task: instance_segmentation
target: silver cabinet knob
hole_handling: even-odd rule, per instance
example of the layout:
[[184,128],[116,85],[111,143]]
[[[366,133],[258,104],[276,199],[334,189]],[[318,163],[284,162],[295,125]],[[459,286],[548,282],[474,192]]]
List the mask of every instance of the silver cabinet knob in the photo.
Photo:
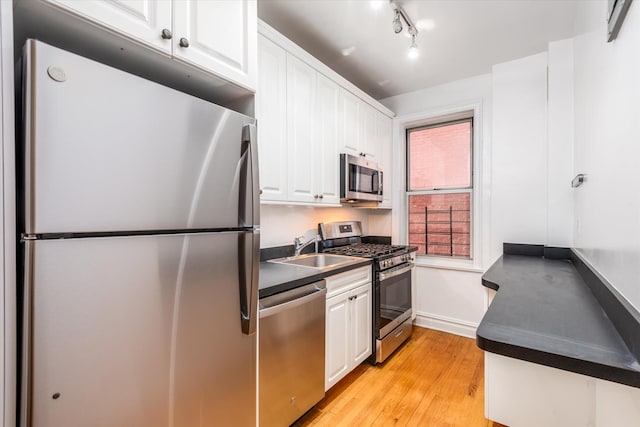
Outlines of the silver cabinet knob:
[[162,30],[161,35],[162,39],[168,40],[172,39],[172,34],[170,30],[165,28],[165,29]]
[[189,43],[188,39],[183,37],[184,38],[180,38],[179,45],[181,47],[185,48],[189,47]]

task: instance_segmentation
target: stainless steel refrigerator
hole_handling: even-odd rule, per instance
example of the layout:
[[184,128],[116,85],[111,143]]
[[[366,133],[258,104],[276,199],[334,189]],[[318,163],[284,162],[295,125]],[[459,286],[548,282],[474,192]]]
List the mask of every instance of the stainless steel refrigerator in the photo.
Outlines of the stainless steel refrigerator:
[[24,54],[24,174],[23,181],[24,211],[22,227],[24,302],[20,425],[39,427],[137,427],[256,426],[256,336],[259,247],[258,169],[254,119],[34,40],[27,41]]

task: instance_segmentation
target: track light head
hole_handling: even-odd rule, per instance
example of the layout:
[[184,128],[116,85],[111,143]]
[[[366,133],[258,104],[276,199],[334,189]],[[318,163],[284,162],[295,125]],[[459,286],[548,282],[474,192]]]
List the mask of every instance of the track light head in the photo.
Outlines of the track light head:
[[408,51],[408,58],[412,60],[414,60],[418,58],[419,54],[419,50],[416,41],[416,36],[412,36],[412,42]]
[[392,24],[393,31],[397,34],[403,31],[403,27],[402,23],[400,19],[400,14],[398,10],[395,11],[395,16],[393,21]]

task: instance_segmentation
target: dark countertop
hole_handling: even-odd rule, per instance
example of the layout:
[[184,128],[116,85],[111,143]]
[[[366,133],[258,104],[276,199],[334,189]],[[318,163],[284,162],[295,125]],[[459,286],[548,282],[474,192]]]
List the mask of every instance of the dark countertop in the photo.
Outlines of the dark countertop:
[[259,298],[263,298],[278,293],[321,280],[329,276],[347,271],[356,268],[364,266],[371,265],[371,259],[366,259],[359,263],[333,269],[329,271],[321,271],[311,268],[292,265],[267,262],[260,262],[259,291]]
[[577,269],[571,259],[555,259],[533,256],[505,254],[483,275],[482,282],[484,286],[498,291],[477,330],[477,345],[486,351],[636,387],[640,387],[640,364]]

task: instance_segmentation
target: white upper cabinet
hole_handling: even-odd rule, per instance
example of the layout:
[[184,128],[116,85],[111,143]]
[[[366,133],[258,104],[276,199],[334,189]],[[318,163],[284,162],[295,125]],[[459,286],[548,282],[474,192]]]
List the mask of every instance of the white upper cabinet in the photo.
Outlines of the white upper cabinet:
[[292,202],[316,205],[339,206],[339,158],[338,154],[339,124],[338,102],[339,86],[296,57],[287,53],[280,47],[267,38],[259,36],[259,84],[256,96],[256,114],[258,121],[258,141],[260,152],[261,202]]
[[381,158],[378,162],[382,165],[383,173],[383,200],[378,206],[382,208],[392,208],[393,178],[393,161],[392,138],[392,119],[380,112],[377,112],[377,123],[376,127],[378,144],[381,150]]
[[289,200],[293,201],[310,203],[319,198],[315,190],[314,179],[316,158],[315,145],[315,108],[316,72],[313,68],[291,55],[287,54],[287,128],[288,166],[289,173],[288,178]]
[[287,201],[287,175],[288,155],[287,151],[286,82],[286,51],[265,37],[259,36],[258,62],[259,68],[258,84],[256,98],[256,109],[260,170],[261,200],[280,201]]
[[248,88],[256,88],[257,11],[255,0],[174,0],[174,56],[199,67],[206,69]]
[[373,107],[345,89],[341,89],[340,94],[340,111],[341,117],[340,148],[340,152],[356,156],[360,156],[376,162],[380,162],[382,155],[382,150],[379,138],[377,138],[377,125],[378,111]]
[[261,201],[265,203],[286,204],[300,204],[316,206],[340,206],[340,169],[339,154],[344,153],[365,157],[379,163],[383,162],[387,138],[383,133],[390,133],[386,126],[390,126],[389,111],[273,29],[264,23],[260,23],[258,62],[259,69],[258,90],[256,94],[256,116],[258,120],[258,142],[260,150]]
[[144,0],[113,0],[109,1],[97,0],[46,0],[46,2],[57,5],[89,20],[143,43],[164,51],[170,55],[172,46],[172,1]]
[[316,104],[317,109],[316,116],[316,154],[314,160],[315,165],[316,191],[321,203],[330,204],[339,204],[339,153],[338,149],[339,133],[339,85],[319,73],[317,77]]
[[361,152],[359,151],[360,145],[360,111],[361,101],[354,95],[346,89],[341,88],[339,102],[340,110],[341,128],[340,141],[341,153],[352,154],[350,155],[359,156]]
[[256,0],[109,0],[44,0],[45,2],[56,5],[116,33],[159,50],[180,60],[223,78],[249,90],[255,90],[257,73],[257,11]]
[[360,109],[361,113],[360,118],[360,155],[369,160],[380,162],[381,154],[380,142],[377,136],[377,131],[376,127],[377,123],[377,111],[367,103],[361,102]]

